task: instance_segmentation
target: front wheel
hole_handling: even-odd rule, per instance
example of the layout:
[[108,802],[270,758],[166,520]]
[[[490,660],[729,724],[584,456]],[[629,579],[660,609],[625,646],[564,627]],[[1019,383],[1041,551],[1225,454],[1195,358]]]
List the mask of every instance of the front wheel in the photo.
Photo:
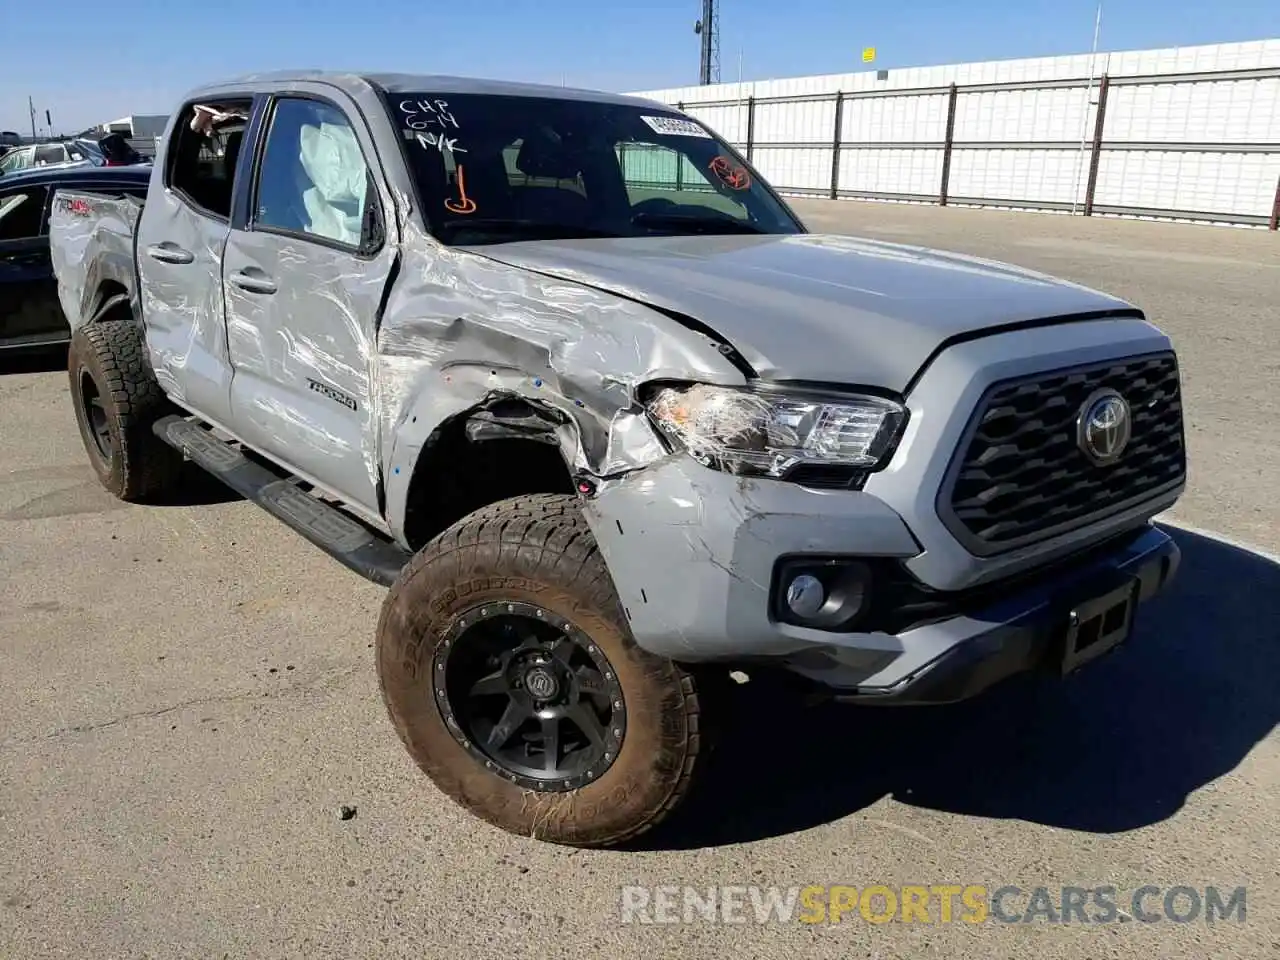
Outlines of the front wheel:
[[531,495],[504,501],[470,515],[436,538],[407,565],[385,600],[377,634],[377,663],[384,700],[400,737],[419,767],[451,798],[476,815],[512,833],[575,846],[610,846],[632,839],[659,823],[686,795],[700,754],[699,703],[694,677],[679,665],[641,650],[632,639],[606,567],[573,496]]

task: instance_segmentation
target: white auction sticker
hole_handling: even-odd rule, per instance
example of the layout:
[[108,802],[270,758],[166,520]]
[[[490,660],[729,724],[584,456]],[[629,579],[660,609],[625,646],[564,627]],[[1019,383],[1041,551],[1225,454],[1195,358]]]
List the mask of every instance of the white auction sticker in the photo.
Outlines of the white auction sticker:
[[642,116],[642,120],[657,133],[667,135],[689,136],[712,139],[711,135],[695,122],[680,118],[664,116]]

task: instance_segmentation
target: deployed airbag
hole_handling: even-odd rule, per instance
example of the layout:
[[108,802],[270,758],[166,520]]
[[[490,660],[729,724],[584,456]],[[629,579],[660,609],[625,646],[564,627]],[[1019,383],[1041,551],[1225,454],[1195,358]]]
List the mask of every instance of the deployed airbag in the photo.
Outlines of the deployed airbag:
[[352,245],[360,244],[365,197],[368,182],[367,171],[357,139],[349,126],[326,123],[302,126],[300,132],[300,157],[305,173],[314,185],[303,192],[303,202],[310,220],[309,232]]

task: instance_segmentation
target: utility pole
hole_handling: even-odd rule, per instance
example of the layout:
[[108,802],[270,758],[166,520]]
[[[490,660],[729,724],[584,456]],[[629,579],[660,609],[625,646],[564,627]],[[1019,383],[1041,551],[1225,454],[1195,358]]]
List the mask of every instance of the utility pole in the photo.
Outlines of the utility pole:
[[1090,69],[1082,121],[1081,142],[1077,162],[1077,167],[1073,185],[1071,214],[1075,215],[1079,199],[1079,190],[1088,134],[1088,125],[1091,106],[1094,106],[1092,99],[1094,86],[1095,70],[1103,13],[1103,0],[1098,0],[1096,8],[1095,20],[1090,62]]
[[700,84],[705,85],[720,82],[719,32],[717,0],[703,0],[702,9],[702,18],[695,23],[695,33],[699,35],[701,40]]
[[31,128],[32,141],[38,139],[36,131],[36,115],[32,97],[29,94],[29,112]]

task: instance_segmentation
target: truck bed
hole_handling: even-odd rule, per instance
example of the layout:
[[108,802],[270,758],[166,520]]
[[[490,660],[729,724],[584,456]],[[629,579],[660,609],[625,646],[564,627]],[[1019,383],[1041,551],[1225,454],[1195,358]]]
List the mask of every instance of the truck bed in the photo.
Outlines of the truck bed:
[[[107,275],[131,294],[135,288],[134,231],[144,203],[135,198],[114,196],[91,192],[59,190],[55,195],[49,221],[50,255],[61,307],[73,332],[91,317],[100,284]],[[116,269],[104,270],[104,264],[113,264]]]

